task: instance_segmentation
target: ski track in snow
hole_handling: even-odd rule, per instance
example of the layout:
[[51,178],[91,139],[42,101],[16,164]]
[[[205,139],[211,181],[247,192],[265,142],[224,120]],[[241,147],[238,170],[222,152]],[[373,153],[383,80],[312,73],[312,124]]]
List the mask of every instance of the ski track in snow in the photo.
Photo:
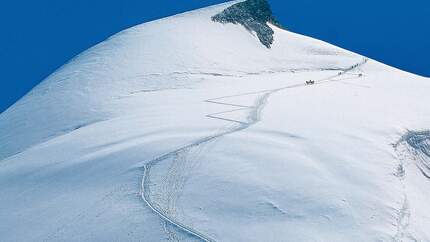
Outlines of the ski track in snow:
[[[244,130],[259,122],[261,118],[261,113],[265,106],[269,97],[275,93],[283,90],[309,86],[306,84],[295,84],[274,89],[270,89],[214,98],[205,100],[205,102],[233,107],[236,109],[205,115],[209,118],[217,119],[236,124],[226,130],[198,140],[192,143],[177,149],[147,162],[143,166],[143,176],[141,184],[141,196],[144,202],[151,210],[157,214],[164,223],[165,230],[169,235],[169,237],[177,241],[180,240],[167,228],[167,224],[171,225],[191,236],[206,242],[214,242],[215,240],[209,236],[203,233],[198,231],[191,226],[185,224],[179,221],[169,213],[170,211],[165,211],[160,204],[157,204],[151,196],[151,183],[150,176],[152,167],[165,160],[171,158],[175,158],[188,153],[191,149],[196,148],[204,144],[224,136]],[[348,75],[352,75],[352,78],[359,78],[363,75],[360,67],[369,60],[365,57],[362,61],[346,69],[341,68],[337,69],[332,68],[328,69],[317,69],[320,71],[328,71],[339,70],[339,74],[330,76],[316,81],[312,86],[333,82],[341,82],[346,79],[334,79],[337,77]],[[249,95],[260,94],[256,99],[253,106],[249,106],[220,101],[222,99]],[[248,109],[250,111],[247,117],[247,122],[231,119],[224,118],[219,116],[221,114],[234,112]],[[354,70],[358,70],[360,74],[354,73],[349,73]],[[174,184],[175,188],[182,185]]]

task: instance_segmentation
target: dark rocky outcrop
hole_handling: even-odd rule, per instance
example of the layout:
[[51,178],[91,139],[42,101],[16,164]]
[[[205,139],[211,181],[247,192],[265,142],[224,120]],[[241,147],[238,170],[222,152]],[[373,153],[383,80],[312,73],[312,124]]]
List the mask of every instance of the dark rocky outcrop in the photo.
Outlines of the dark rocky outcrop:
[[271,23],[277,26],[281,27],[274,17],[271,9],[269,3],[265,0],[249,0],[232,5],[222,12],[212,17],[212,21],[219,22],[225,24],[230,23],[243,25],[247,30],[251,32],[255,32],[261,43],[268,48],[270,48],[274,41],[274,36],[273,38],[274,31],[269,27],[267,23]]

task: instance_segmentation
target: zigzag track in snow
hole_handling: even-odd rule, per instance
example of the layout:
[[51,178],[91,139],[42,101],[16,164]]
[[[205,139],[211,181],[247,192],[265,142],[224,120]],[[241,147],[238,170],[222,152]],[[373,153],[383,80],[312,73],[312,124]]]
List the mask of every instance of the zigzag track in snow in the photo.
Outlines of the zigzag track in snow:
[[[145,163],[143,167],[143,176],[141,184],[141,197],[146,205],[155,213],[159,216],[162,221],[175,227],[187,234],[203,241],[210,242],[216,241],[208,235],[207,235],[198,231],[192,227],[183,223],[167,213],[151,198],[151,180],[150,182],[151,169],[160,162],[190,151],[190,149],[195,148],[224,136],[244,130],[260,121],[261,117],[261,113],[269,97],[275,93],[287,89],[302,87],[306,86],[306,84],[297,84],[278,88],[245,93],[234,95],[226,96],[205,100],[205,102],[221,105],[235,107],[236,109],[229,110],[222,112],[214,113],[206,115],[209,118],[217,119],[236,124],[226,130],[207,137],[202,138],[194,142],[167,153]],[[218,101],[226,98],[237,97],[254,94],[261,94],[256,98],[253,106],[249,106],[226,102]],[[365,58],[364,60],[346,69],[337,69],[341,71],[338,75],[335,75],[315,81],[315,86],[327,82],[332,82],[336,81],[335,78],[346,74],[353,70],[358,69],[368,61]],[[238,110],[249,110],[247,117],[247,122],[243,122],[238,120],[228,119],[217,116],[224,113],[240,111]],[[362,75],[352,74],[355,75],[360,76]]]
[[[252,92],[244,93],[235,95],[231,95],[214,98],[205,100],[205,102],[216,104],[229,106],[234,107],[239,107],[241,108],[229,110],[221,112],[213,113],[206,115],[206,117],[228,121],[238,123],[245,123],[240,121],[231,119],[227,119],[217,115],[228,113],[249,109],[253,110],[257,106],[251,106],[241,105],[233,103],[224,102],[218,101],[220,100],[229,98],[245,96],[249,95],[262,94],[266,93],[270,95],[274,93],[282,90],[295,88],[309,86],[306,84],[294,84],[296,85],[291,85],[278,88]],[[351,71],[358,68],[366,63],[368,60],[365,58],[363,61],[345,69],[336,69],[342,72],[339,74],[331,76],[315,81],[315,85],[321,84],[327,82],[341,82],[347,80],[355,79],[361,74],[348,73]],[[342,76],[347,74],[354,75],[353,77],[346,78],[338,80],[334,80],[334,78]]]

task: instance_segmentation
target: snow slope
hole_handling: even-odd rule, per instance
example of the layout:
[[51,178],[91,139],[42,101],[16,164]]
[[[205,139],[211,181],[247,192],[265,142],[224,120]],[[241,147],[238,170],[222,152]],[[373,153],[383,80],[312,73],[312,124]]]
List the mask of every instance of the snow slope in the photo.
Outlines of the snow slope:
[[[430,227],[429,132],[419,132],[430,128],[430,80],[395,69],[321,41],[293,33],[269,24],[274,33],[274,43],[268,48],[261,44],[257,36],[239,24],[213,22],[211,17],[239,2],[229,2],[140,25],[121,32],[78,56],[49,77],[0,116],[0,241],[317,241],[430,241]],[[304,85],[307,80],[316,80],[315,85]]]

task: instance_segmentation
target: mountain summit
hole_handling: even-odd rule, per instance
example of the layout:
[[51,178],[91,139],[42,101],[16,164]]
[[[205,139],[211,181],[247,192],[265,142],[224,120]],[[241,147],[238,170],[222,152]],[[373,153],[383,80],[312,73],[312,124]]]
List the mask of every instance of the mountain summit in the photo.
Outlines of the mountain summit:
[[212,17],[212,20],[217,22],[224,23],[242,24],[247,30],[251,32],[255,32],[261,43],[269,49],[274,40],[273,37],[274,32],[267,23],[270,23],[280,27],[280,25],[273,15],[269,3],[265,0],[249,0],[237,3],[227,8],[220,13]]
[[0,241],[430,241],[430,181],[430,108],[430,80],[391,67],[316,39],[293,33],[279,27],[266,1],[249,0],[230,2],[142,24],[123,31],[79,55],[50,76],[0,116]]

